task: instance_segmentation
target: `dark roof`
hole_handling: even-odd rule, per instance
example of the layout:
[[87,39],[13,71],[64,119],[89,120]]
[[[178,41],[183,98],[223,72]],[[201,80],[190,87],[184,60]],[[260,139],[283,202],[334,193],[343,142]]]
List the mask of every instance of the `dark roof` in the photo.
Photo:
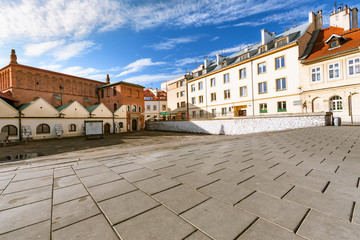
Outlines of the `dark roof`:
[[86,106],[86,110],[90,113],[91,113],[101,104],[96,104],[98,105],[94,105],[87,107]]
[[17,108],[19,112],[20,111],[21,111],[25,109],[34,103],[35,101],[29,103],[25,103],[21,105]]
[[99,89],[112,86],[116,85],[123,84],[134,86],[143,88],[145,87],[137,84],[130,83],[123,81],[119,81],[117,82],[105,85],[103,85],[97,88]]
[[308,43],[306,48],[303,54],[299,59],[301,59],[302,60],[307,58],[311,52],[312,49],[318,36],[321,29],[316,29],[318,30],[313,31],[311,38]]
[[18,102],[18,100],[4,93],[1,93],[0,91],[0,98],[6,99],[14,102]]
[[70,102],[70,103],[63,105],[60,106],[56,108],[59,112],[60,112],[69,106],[73,103],[75,102]]

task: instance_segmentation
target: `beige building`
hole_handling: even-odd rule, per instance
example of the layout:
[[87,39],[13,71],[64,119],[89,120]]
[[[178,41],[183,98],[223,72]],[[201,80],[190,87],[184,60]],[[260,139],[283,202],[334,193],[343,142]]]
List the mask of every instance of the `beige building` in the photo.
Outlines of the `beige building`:
[[217,55],[215,61],[211,61],[205,60],[201,70],[194,73],[188,81],[188,88],[189,114],[190,118],[203,118],[210,117],[223,118],[245,116],[254,116],[276,114],[303,113],[303,108],[300,93],[300,81],[299,77],[300,65],[298,59],[304,52],[311,37],[311,33],[316,29],[322,29],[322,14],[320,10],[317,14],[309,13],[309,21],[302,25],[287,31],[281,34],[270,33],[265,30],[261,30],[261,42],[247,47],[227,57]]
[[144,117],[146,121],[149,120],[168,120],[169,116],[167,106],[167,94],[165,91],[156,89],[144,89],[144,96],[145,104]]
[[344,9],[340,8],[335,12],[330,15],[330,27],[313,33],[312,41],[309,44],[309,49],[301,59],[302,66],[300,75],[301,81],[302,101],[305,102],[305,112],[332,112],[334,117],[340,117],[344,123],[360,123],[360,30],[358,27],[358,10],[345,6]]

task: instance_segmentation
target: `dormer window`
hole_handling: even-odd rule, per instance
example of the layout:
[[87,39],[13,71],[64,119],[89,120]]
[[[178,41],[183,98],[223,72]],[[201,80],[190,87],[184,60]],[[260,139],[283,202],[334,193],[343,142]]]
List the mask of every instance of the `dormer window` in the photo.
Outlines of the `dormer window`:
[[258,52],[259,54],[263,53],[267,51],[267,45],[259,47]]
[[344,37],[334,34],[326,41],[324,42],[328,44],[328,49],[330,50],[335,48],[340,47],[343,42],[347,40]]
[[330,48],[333,48],[339,46],[339,45],[338,41],[332,41],[330,44]]
[[286,45],[288,42],[288,38],[286,37],[281,39],[280,39],[276,41],[275,45],[277,46],[275,47],[280,47]]
[[249,58],[250,57],[249,53],[248,53],[241,55],[239,58],[240,61],[243,61]]

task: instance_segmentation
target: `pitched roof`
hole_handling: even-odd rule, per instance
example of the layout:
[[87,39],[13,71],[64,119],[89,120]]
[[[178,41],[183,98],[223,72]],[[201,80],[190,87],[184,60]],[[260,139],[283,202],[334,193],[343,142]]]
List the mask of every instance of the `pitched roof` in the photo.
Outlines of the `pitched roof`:
[[[165,101],[167,100],[167,94],[166,92],[161,90],[157,90],[157,95],[153,94],[155,93],[151,91],[151,90],[147,88],[148,89],[144,89],[144,98],[148,98],[149,99],[145,99],[145,101]],[[151,100],[149,98],[153,98]]]
[[91,113],[101,104],[97,104],[95,105],[91,105],[93,106],[86,107],[86,110],[90,113]]
[[70,103],[63,105],[60,106],[56,108],[59,112],[60,112],[72,104],[74,102],[70,102]]
[[[324,29],[320,31],[316,39],[310,53],[309,53],[304,62],[324,57],[334,55],[354,49],[359,48],[360,44],[360,28],[353,29],[346,31],[342,28],[334,27],[330,26],[330,27]],[[329,49],[329,45],[326,42],[328,39],[335,35],[339,36],[343,38],[343,40],[340,46],[335,48]]]
[[14,102],[18,102],[18,100],[4,93],[1,93],[0,91],[0,98],[6,99]]
[[17,111],[22,111],[34,103],[35,103],[35,101],[31,101],[33,102],[21,104],[17,109],[19,110]]
[[143,88],[145,87],[137,84],[135,84],[123,81],[119,81],[117,82],[105,85],[103,85],[97,88],[99,89],[112,86],[116,85],[123,84],[134,86]]

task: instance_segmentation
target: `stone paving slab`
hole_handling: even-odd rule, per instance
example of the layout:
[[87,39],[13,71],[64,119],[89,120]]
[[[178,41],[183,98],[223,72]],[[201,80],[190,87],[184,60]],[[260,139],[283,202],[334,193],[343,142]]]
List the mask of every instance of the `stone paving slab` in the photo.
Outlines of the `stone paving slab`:
[[[321,127],[280,132],[239,136],[191,135],[176,136],[171,133],[147,132],[132,133],[137,137],[123,138],[128,135],[119,135],[125,143],[93,149],[87,147],[83,150],[0,165],[0,223],[0,239],[21,239],[25,235],[30,239],[42,238],[63,239],[196,239],[305,239],[309,240],[326,239],[358,239],[360,224],[360,174],[360,127]],[[76,149],[73,139],[61,139]],[[33,147],[37,142],[22,147]],[[4,148],[8,153],[10,148]]]

